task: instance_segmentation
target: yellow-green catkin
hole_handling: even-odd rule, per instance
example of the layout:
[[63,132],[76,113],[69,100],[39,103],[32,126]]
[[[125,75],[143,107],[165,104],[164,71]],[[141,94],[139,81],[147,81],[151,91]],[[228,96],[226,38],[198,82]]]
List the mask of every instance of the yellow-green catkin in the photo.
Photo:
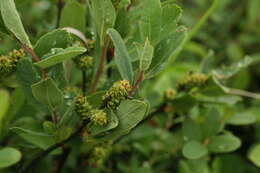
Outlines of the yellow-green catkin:
[[93,57],[86,55],[82,55],[84,56],[79,56],[74,59],[74,61],[76,64],[78,69],[83,70],[81,71],[85,71],[91,68],[93,64]]
[[90,114],[92,107],[87,100],[86,97],[82,96],[78,96],[76,99],[75,104],[75,110],[78,115],[83,119],[86,119],[90,117]]
[[10,74],[15,71],[16,71],[17,64],[19,60],[23,57],[24,57],[24,53],[23,49],[19,49],[21,50],[14,50],[7,55],[1,56],[0,57],[0,76],[5,76]]
[[90,116],[91,122],[92,122],[96,125],[102,126],[106,125],[108,120],[107,121],[107,116],[106,112],[102,111],[104,110],[97,109],[93,109],[95,110],[91,110],[91,118]]
[[125,80],[122,80],[115,82],[113,85],[106,93],[103,97],[103,100],[106,104],[106,106],[112,109],[116,109],[119,105],[121,101],[127,99],[128,95],[128,94],[131,90],[131,86],[129,82],[130,81]]
[[188,90],[194,87],[199,87],[203,86],[208,80],[210,78],[206,75],[201,73],[193,73],[189,74],[182,80],[178,83],[178,89],[183,90]]

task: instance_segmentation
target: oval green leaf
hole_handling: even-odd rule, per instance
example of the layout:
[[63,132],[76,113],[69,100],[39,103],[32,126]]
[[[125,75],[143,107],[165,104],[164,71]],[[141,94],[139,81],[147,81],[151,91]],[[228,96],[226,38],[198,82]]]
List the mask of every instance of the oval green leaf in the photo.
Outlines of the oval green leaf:
[[201,142],[193,141],[189,141],[189,142],[185,144],[182,150],[183,155],[187,158],[190,159],[196,159],[200,158],[204,156],[208,153],[207,148],[200,143]]
[[133,81],[133,70],[130,57],[124,42],[119,33],[114,29],[110,28],[109,30],[108,28],[108,34],[111,38],[114,44],[115,48],[115,61],[119,71],[122,78],[127,80],[131,82]]
[[39,62],[38,62],[34,64],[42,68],[47,68],[55,65],[69,59],[77,56],[85,52],[86,50],[85,48],[81,47],[69,47],[71,48],[67,48],[56,54],[50,56],[44,59]]
[[16,163],[20,160],[22,155],[21,155],[20,151],[17,150],[17,149],[9,147],[6,147],[0,150],[0,168],[5,168],[11,166]]
[[29,39],[25,31],[19,15],[16,8],[14,1],[15,0],[1,0],[0,3],[1,12],[4,23],[6,27],[20,42],[30,47],[32,47]]

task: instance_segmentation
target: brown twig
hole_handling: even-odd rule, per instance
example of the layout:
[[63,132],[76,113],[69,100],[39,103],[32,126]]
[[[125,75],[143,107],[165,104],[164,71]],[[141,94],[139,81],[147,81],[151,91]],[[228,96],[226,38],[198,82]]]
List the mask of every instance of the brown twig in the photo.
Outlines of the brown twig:
[[99,64],[95,77],[94,81],[91,87],[91,91],[90,89],[91,93],[92,93],[96,91],[97,85],[103,72],[104,68],[105,61],[107,52],[107,49],[109,44],[109,40],[105,40],[105,42],[103,46],[101,51],[101,55]]
[[37,154],[29,163],[26,167],[21,170],[21,173],[28,173],[31,169],[34,173],[34,169],[38,162],[45,157],[51,152],[60,147],[63,146],[72,139],[77,136],[82,132],[84,128],[89,122],[89,120],[85,120],[87,121],[83,121],[83,122],[75,132],[73,133],[66,139],[51,146],[45,150]]

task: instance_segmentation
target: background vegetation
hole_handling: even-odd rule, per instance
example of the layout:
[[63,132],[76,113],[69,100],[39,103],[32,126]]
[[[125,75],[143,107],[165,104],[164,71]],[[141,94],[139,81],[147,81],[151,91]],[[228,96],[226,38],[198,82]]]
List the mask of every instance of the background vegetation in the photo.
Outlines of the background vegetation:
[[[160,73],[153,78],[148,79],[143,82],[134,97],[145,101],[150,107],[149,114],[128,134],[104,143],[95,143],[88,135],[83,133],[65,145],[60,150],[56,150],[41,160],[37,161],[37,172],[93,172],[156,173],[228,173],[232,172],[241,173],[260,173],[260,94],[260,71],[258,67],[260,60],[260,17],[259,12],[260,0],[161,0],[161,4],[172,6],[167,13],[176,15],[180,13],[177,30],[181,33],[187,33],[182,41],[171,43],[181,46],[171,57]],[[50,146],[49,136],[55,136],[57,141],[67,138],[72,130],[67,128],[52,133],[47,123],[51,121],[50,115],[43,113],[28,103],[28,99],[19,86],[21,85],[13,76],[0,77],[0,173],[15,173],[30,162],[35,155]],[[33,45],[45,34],[59,27],[72,27],[82,32],[89,40],[98,40],[93,26],[94,20],[90,13],[87,2],[83,0],[78,1],[74,0],[59,1],[51,0],[14,0],[26,31]],[[135,23],[140,19],[143,14],[150,13],[148,9],[157,10],[153,0],[143,7],[141,0],[123,1],[112,0],[117,13],[117,17],[114,27],[121,35],[132,57],[137,56],[137,52],[132,51],[134,41],[129,38],[136,27]],[[64,90],[69,101],[82,87],[82,74],[71,61],[72,67],[69,86]],[[97,87],[99,91],[108,90],[113,83],[120,78],[113,62],[108,61],[105,70],[106,77],[101,78],[102,85]],[[4,32],[5,28],[2,21],[0,39],[0,54],[5,55],[12,50],[21,48],[19,43]],[[98,66],[96,52],[101,50],[94,44],[91,54],[94,58],[94,72]],[[71,116],[77,117],[70,120],[74,128],[79,121],[78,117],[74,111]],[[94,79],[89,71],[87,79],[87,88]],[[79,39],[73,37],[73,45],[81,45]],[[146,76],[153,77],[152,70]],[[199,82],[189,79],[198,77]],[[153,35],[149,40],[153,46]],[[205,80],[201,76],[197,74],[208,76]],[[137,61],[133,58],[133,67]],[[163,46],[167,46],[166,39]],[[113,44],[109,45],[112,51]],[[6,110],[4,105],[9,105]],[[151,64],[161,63],[159,61]],[[177,35],[176,40],[181,36]]]

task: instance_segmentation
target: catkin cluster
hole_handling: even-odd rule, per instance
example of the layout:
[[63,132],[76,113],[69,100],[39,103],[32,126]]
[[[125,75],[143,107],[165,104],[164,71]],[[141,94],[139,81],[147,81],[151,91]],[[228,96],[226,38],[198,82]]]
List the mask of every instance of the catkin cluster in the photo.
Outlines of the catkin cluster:
[[178,89],[183,90],[188,90],[194,87],[199,87],[203,86],[208,80],[210,78],[206,75],[201,73],[193,73],[189,74],[182,80],[178,83]]
[[131,87],[129,81],[125,80],[121,80],[114,83],[113,85],[106,93],[103,97],[103,100],[106,104],[106,106],[112,109],[116,109],[119,105],[121,101],[126,99],[128,97],[128,93],[131,91]]
[[77,66],[77,68],[83,71],[85,71],[92,67],[93,63],[93,57],[86,55],[82,55],[84,56],[79,56],[74,59],[74,61]]
[[84,120],[89,118],[95,125],[104,126],[106,123],[107,125],[107,113],[100,109],[92,109],[92,107],[87,100],[86,97],[82,96],[78,96],[75,103],[75,109],[77,114]]
[[87,100],[86,97],[82,96],[78,96],[76,99],[75,106],[75,110],[78,115],[83,119],[85,119],[89,118],[92,107]]
[[9,53],[8,55],[0,56],[0,76],[5,76],[10,74],[16,70],[17,64],[20,59],[24,56],[24,52],[23,49],[19,49],[21,50],[15,50]]

